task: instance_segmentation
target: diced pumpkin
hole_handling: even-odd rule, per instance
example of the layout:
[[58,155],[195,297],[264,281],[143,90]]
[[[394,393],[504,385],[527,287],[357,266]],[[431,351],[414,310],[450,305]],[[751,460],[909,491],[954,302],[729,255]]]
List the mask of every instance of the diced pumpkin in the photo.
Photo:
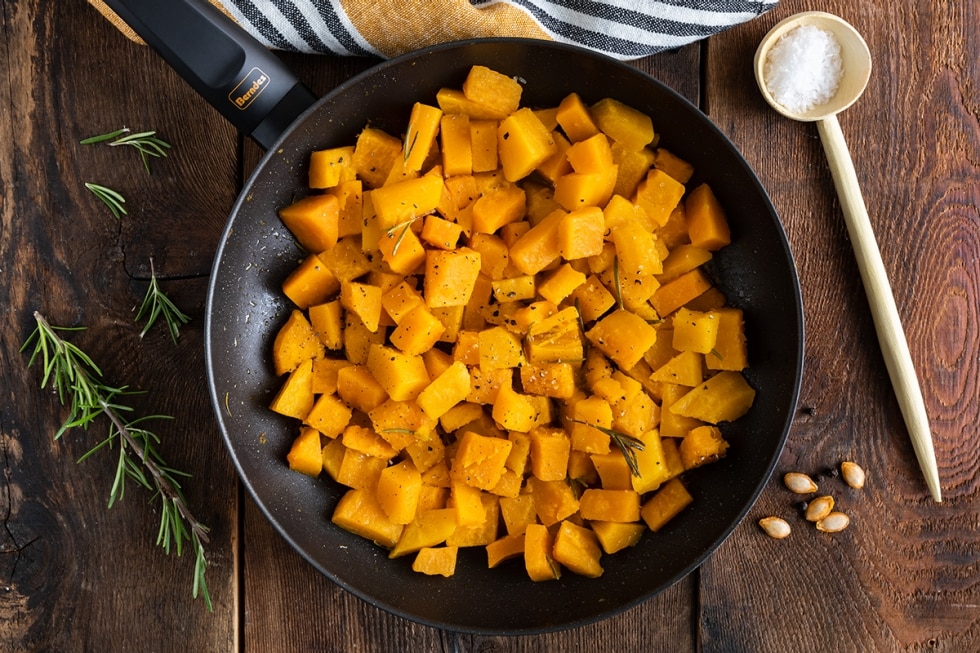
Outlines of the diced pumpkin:
[[560,255],[565,259],[570,261],[596,255],[602,252],[606,227],[604,215],[600,208],[594,206],[573,210],[563,217],[558,226],[558,246]]
[[364,489],[350,489],[342,496],[336,507],[332,516],[331,521],[344,529],[373,541],[382,546],[389,549],[395,546],[402,532],[404,526],[390,521],[372,491]]
[[680,480],[675,478],[669,481],[641,507],[641,516],[651,530],[657,532],[669,521],[693,502],[693,498]]
[[478,332],[477,343],[479,354],[479,367],[486,372],[491,372],[495,370],[509,368],[517,368],[523,361],[523,355],[520,338],[515,334],[502,327],[493,327]]
[[355,364],[365,364],[368,359],[369,350],[372,345],[384,343],[385,330],[379,329],[373,332],[369,330],[357,316],[352,313],[346,313],[344,317],[344,349],[348,361]]
[[526,529],[524,555],[525,568],[531,580],[537,582],[560,579],[560,565],[553,559],[554,539],[546,526],[539,524],[529,524]]
[[515,242],[510,249],[510,259],[517,269],[526,274],[536,274],[550,265],[560,255],[558,233],[558,228],[561,221],[566,216],[566,211],[559,208],[548,215]]
[[310,411],[314,404],[314,397],[312,385],[312,371],[313,359],[308,359],[301,363],[290,373],[286,380],[280,387],[270,405],[270,409],[280,414],[302,420]]
[[317,337],[326,348],[337,351],[343,348],[343,312],[339,299],[325,303],[311,306],[308,311],[309,320]]
[[705,292],[712,287],[711,282],[699,268],[685,273],[673,280],[660,286],[651,298],[650,302],[660,316],[667,316]]
[[574,307],[569,307],[534,324],[529,328],[525,342],[528,360],[534,364],[582,361],[584,354],[578,312]]
[[570,93],[561,102],[557,108],[556,120],[569,139],[574,142],[582,141],[598,133],[599,129],[592,117],[589,109],[577,93]]
[[581,494],[579,512],[582,518],[590,521],[595,520],[613,522],[637,522],[640,518],[640,495],[636,491],[599,488],[588,488]]
[[608,402],[596,395],[573,402],[568,410],[568,418],[571,423],[568,427],[571,439],[571,445],[573,449],[584,452],[601,454],[608,453],[610,449],[610,436],[602,429],[610,429],[612,425],[612,411]]
[[414,273],[426,260],[426,250],[412,228],[414,222],[407,222],[381,233],[378,245],[383,260],[391,271],[406,275]]
[[409,179],[388,185],[372,191],[371,200],[378,219],[378,225],[383,233],[434,211],[439,204],[443,187],[443,179],[437,175],[426,175],[413,179]]
[[[660,249],[657,244],[655,236],[635,221],[629,221],[612,227],[610,237],[615,247],[620,276],[639,277],[658,274],[662,272],[662,261],[660,257]],[[623,283],[623,291],[628,284]]]
[[596,124],[600,130],[615,141],[630,149],[639,150],[653,142],[655,135],[651,119],[645,114],[621,102],[611,98],[604,98],[592,106],[590,112]]
[[469,248],[464,247],[452,251],[428,250],[426,257],[423,295],[427,305],[431,308],[454,306],[465,306],[469,301],[478,277],[481,263],[479,253]]
[[422,483],[421,475],[410,460],[404,460],[396,464],[388,466],[381,472],[377,488],[378,501],[391,522],[395,524],[409,524],[415,519]]
[[598,321],[586,334],[589,341],[597,348],[618,364],[623,369],[631,369],[642,359],[643,355],[656,341],[657,333],[655,328],[637,315],[626,310],[619,309]]
[[525,393],[560,399],[567,399],[573,396],[576,388],[575,369],[570,363],[564,362],[555,363],[525,364],[520,366],[521,384],[522,388]]
[[296,238],[300,245],[309,252],[317,253],[335,245],[338,239],[339,219],[339,202],[336,196],[328,194],[319,194],[305,197],[279,210],[278,214],[283,223]]
[[484,436],[469,430],[462,436],[452,465],[453,473],[470,486],[484,490],[490,490],[498,483],[504,471],[507,458],[513,445],[508,439]]
[[635,450],[636,463],[640,474],[632,476],[633,489],[640,494],[655,490],[668,479],[670,475],[661,443],[661,439],[658,431],[654,429],[646,433],[641,439],[644,445],[642,450]]
[[685,186],[663,171],[658,169],[652,169],[637,187],[635,201],[657,225],[662,226],[666,224],[672,212],[681,200],[685,191]]
[[556,146],[550,132],[530,109],[525,107],[510,113],[499,125],[497,134],[498,156],[505,177],[508,181],[515,182],[529,175],[555,151]]
[[367,366],[376,380],[382,385],[392,400],[399,401],[414,400],[418,395],[430,382],[423,360],[420,356],[408,355],[390,347],[371,344],[368,355]]
[[292,271],[282,283],[282,291],[298,308],[305,309],[313,305],[322,303],[326,301],[339,290],[339,280],[315,253],[306,257],[299,266]]
[[654,152],[648,148],[637,149],[631,149],[619,143],[612,143],[613,162],[618,166],[617,180],[614,189],[614,194],[626,198],[633,197],[639,184],[645,177],[655,158]]
[[443,334],[445,327],[430,311],[424,304],[420,304],[403,317],[401,321],[389,336],[391,343],[404,353],[410,355],[420,355],[431,349]]
[[466,98],[481,105],[491,108],[495,114],[505,116],[517,111],[520,104],[523,88],[520,83],[513,78],[484,66],[476,65],[471,67],[462,85],[462,91]]
[[661,390],[661,407],[660,432],[663,437],[683,437],[692,429],[705,424],[700,420],[678,414],[669,409],[675,402],[689,392],[691,388],[671,383],[662,383]]
[[673,413],[713,424],[734,420],[742,416],[751,408],[755,395],[755,390],[750,386],[741,373],[732,371],[721,371],[691,390],[671,405],[670,409]]
[[572,172],[561,176],[555,182],[555,201],[566,210],[572,211],[585,207],[602,207],[608,202],[613,193],[618,175],[618,168],[615,164],[608,168],[595,172]]
[[673,280],[685,273],[697,268],[711,260],[713,254],[707,250],[687,243],[678,245],[670,250],[669,254],[663,261],[663,272],[657,277],[662,284]]
[[396,160],[402,158],[402,144],[400,140],[379,129],[367,127],[358,135],[352,159],[358,177],[364,181],[370,188],[377,188],[382,186],[387,178]]
[[294,440],[287,455],[287,461],[290,469],[314,477],[318,476],[323,469],[323,461],[320,434],[315,428],[302,427],[298,436]]
[[486,546],[488,562],[488,568],[494,568],[500,565],[504,561],[522,556],[524,552],[525,537],[523,533],[513,535],[506,535],[499,538],[490,544]]
[[725,213],[710,187],[706,184],[702,184],[690,192],[685,202],[685,210],[688,230],[692,245],[710,251],[716,251],[731,243],[731,233]]
[[612,490],[632,490],[631,472],[627,462],[621,451],[616,449],[604,454],[591,454],[592,463],[600,478],[603,489]]
[[470,123],[471,152],[472,160],[472,169],[474,173],[487,172],[496,170],[498,166],[497,147],[497,130],[498,124],[496,120],[483,120],[471,118]]
[[533,497],[529,494],[521,494],[515,497],[504,497],[499,500],[499,506],[506,530],[509,535],[516,535],[524,533],[528,525],[535,523],[536,515],[534,508]]
[[445,461],[446,455],[446,447],[440,437],[433,437],[426,439],[413,437],[412,441],[406,446],[403,450],[409,457],[420,472],[426,472],[438,463]]
[[532,475],[543,481],[556,481],[565,479],[568,473],[568,464],[571,447],[571,442],[567,433],[562,429],[538,426],[532,429],[528,434],[530,441],[530,447],[529,451]]
[[472,147],[471,143],[470,118],[464,114],[455,114],[453,115],[442,115],[440,122],[440,135],[443,171],[444,176],[466,175],[471,174],[473,170]]
[[602,551],[596,536],[590,529],[580,526],[566,520],[562,522],[555,536],[553,552],[554,559],[574,573],[591,578],[599,578],[604,571],[600,563]]
[[363,207],[364,196],[363,191],[363,183],[359,178],[346,181],[342,181],[336,186],[328,191],[328,194],[337,198],[339,207],[338,220],[338,237],[343,237],[362,234],[364,212]]
[[368,490],[371,494],[372,500],[376,502],[376,488],[381,473],[387,465],[387,459],[344,448],[344,454],[337,472],[336,481],[342,485],[352,488]]
[[727,451],[729,444],[724,438],[720,430],[716,426],[706,425],[692,429],[681,441],[679,448],[680,460],[685,470],[692,469],[717,460],[723,457]]
[[418,441],[430,443],[437,439],[433,433],[436,423],[424,413],[415,401],[398,401],[390,399],[368,413],[373,429],[383,438],[397,450],[405,449]]
[[683,351],[668,361],[654,372],[650,379],[657,382],[674,384],[682,386],[693,387],[699,384],[703,380],[702,365],[704,356],[692,351]]
[[354,364],[345,359],[321,358],[313,360],[313,385],[312,389],[314,394],[332,394],[337,392],[338,388],[338,380],[339,370]]
[[518,276],[492,281],[491,286],[494,298],[501,304],[512,302],[528,300],[534,300],[537,294],[536,279],[534,275],[522,275]]
[[338,475],[346,452],[346,448],[338,437],[328,441],[321,451],[322,464],[322,468],[332,480],[337,481]]
[[642,524],[636,524],[594,521],[590,525],[605,553],[612,554],[629,547],[634,546],[639,542],[647,527]]
[[525,191],[518,186],[512,185],[496,189],[485,194],[478,198],[473,205],[472,216],[472,231],[479,233],[493,233],[505,225],[514,222],[523,218],[526,210]]
[[325,189],[333,187],[343,181],[353,179],[357,172],[353,164],[354,146],[343,146],[324,150],[315,151],[311,153],[309,165],[308,182],[309,187],[315,189]]
[[526,481],[527,488],[533,499],[535,512],[542,525],[551,526],[574,514],[579,508],[579,502],[570,486],[565,480],[553,481],[543,481],[532,476]]
[[382,295],[381,289],[375,286],[351,281],[341,282],[340,302],[343,307],[357,316],[368,330],[377,332],[381,315],[382,307],[381,303]]
[[426,547],[434,547],[444,542],[456,530],[456,519],[455,512],[451,507],[420,512],[411,523],[406,524],[398,541],[389,553],[389,558],[396,558],[415,553]]
[[436,93],[437,105],[447,114],[466,114],[473,120],[501,120],[508,114],[495,107],[488,106],[470,99],[465,96],[461,89],[443,88]]
[[705,355],[706,368],[713,370],[741,371],[748,366],[746,341],[744,330],[743,314],[740,309],[732,308],[724,308],[714,311],[718,319],[718,330],[714,347],[710,353]]
[[443,113],[440,109],[417,101],[412,108],[403,144],[403,166],[406,171],[416,172],[421,170],[425,161],[436,142]]
[[273,344],[273,363],[276,374],[281,375],[294,370],[302,363],[308,359],[321,358],[324,354],[324,347],[306,316],[301,311],[294,309],[278,332]]
[[467,366],[459,361],[454,361],[425,388],[421,391],[416,400],[418,404],[431,419],[439,419],[453,407],[466,399],[470,392],[470,374]]
[[685,184],[689,181],[694,172],[694,168],[691,164],[665,149],[661,147],[656,150],[653,164],[656,168],[664,171],[680,183]]
[[427,244],[433,247],[446,250],[451,250],[455,248],[463,231],[461,226],[456,223],[441,218],[434,214],[430,214],[425,218],[422,231],[420,235],[422,240]]
[[506,375],[499,385],[495,400],[493,401],[492,416],[504,429],[520,432],[528,432],[537,424],[539,412],[538,408],[534,401],[534,397],[520,393],[514,390],[509,378],[508,369],[498,370]]
[[459,546],[442,545],[444,546],[424,547],[415,552],[415,557],[411,565],[412,571],[429,576],[442,576],[448,578],[454,575],[457,563]]
[[458,523],[456,529],[446,540],[446,546],[472,547],[488,545],[496,539],[499,527],[499,498],[494,495],[476,490],[479,503],[477,510],[481,513],[480,522],[469,525]]
[[389,399],[387,393],[380,383],[375,379],[366,366],[360,365],[348,365],[337,370],[337,385],[336,392],[339,397],[350,406],[367,414]]
[[338,240],[337,244],[333,247],[320,253],[318,257],[325,264],[336,279],[341,282],[353,280],[371,271],[372,267],[371,262],[361,249],[359,239],[355,237],[346,237]]
[[702,354],[708,354],[715,348],[720,321],[717,313],[693,311],[682,307],[674,313],[673,322],[673,336],[672,345],[674,349],[680,352],[696,352]]

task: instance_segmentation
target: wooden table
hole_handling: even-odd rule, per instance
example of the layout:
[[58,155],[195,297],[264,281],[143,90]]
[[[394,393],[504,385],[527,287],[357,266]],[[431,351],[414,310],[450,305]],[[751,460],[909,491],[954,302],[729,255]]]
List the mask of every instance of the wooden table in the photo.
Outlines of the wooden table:
[[[402,620],[360,601],[315,572],[274,531],[240,487],[215,425],[205,382],[203,324],[211,259],[234,197],[261,154],[192,94],[151,51],[126,41],[83,1],[22,0],[0,4],[0,296],[2,375],[0,383],[0,651],[615,651],[980,651],[980,309],[980,4],[923,0],[915,3],[784,0],[772,13],[699,44],[635,63],[699,105],[743,152],[774,199],[794,250],[802,283],[807,330],[806,365],[798,413],[775,475],[747,519],[699,570],[639,607],[599,623],[558,633],[512,638],[453,634]],[[945,500],[937,506],[927,492],[888,380],[816,129],[781,118],[765,105],[751,78],[752,53],[762,36],[779,18],[810,8],[838,13],[864,33],[874,56],[875,70],[863,99],[841,116],[919,374],[934,435]],[[138,412],[172,414],[161,449],[171,464],[194,475],[186,484],[189,503],[210,529],[208,582],[216,606],[212,615],[191,598],[191,556],[167,557],[154,544],[158,513],[137,487],[111,509],[105,509],[115,461],[111,453],[75,463],[104,433],[102,424],[52,440],[65,412],[20,348],[32,329],[35,309],[56,325],[88,327],[69,336],[99,363],[107,380],[147,392],[131,400]],[[788,470],[818,471],[846,459],[858,460],[870,473],[867,488],[848,502],[852,527],[833,538],[802,528],[782,542],[768,539],[754,522],[769,513],[786,514],[792,501],[778,478]],[[78,139],[124,126],[159,130],[175,147],[148,177],[131,153],[79,145]],[[147,287],[152,258],[166,293],[192,318],[176,344],[158,327],[141,340],[133,315]],[[325,92],[370,62],[290,55],[287,60],[318,94]],[[116,221],[82,185],[88,181],[109,185],[126,195],[129,214]]]

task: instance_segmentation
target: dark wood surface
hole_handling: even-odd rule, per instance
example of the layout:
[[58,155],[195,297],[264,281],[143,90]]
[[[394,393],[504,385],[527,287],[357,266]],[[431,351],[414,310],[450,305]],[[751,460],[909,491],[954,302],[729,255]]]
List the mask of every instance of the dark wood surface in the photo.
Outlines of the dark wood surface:
[[[980,6],[973,2],[784,1],[772,13],[699,44],[635,63],[698,104],[739,147],[768,190],[785,224],[801,276],[807,331],[806,364],[798,414],[776,473],[747,519],[700,569],[645,604],[593,625],[539,636],[490,637],[443,632],[389,615],[353,597],[314,571],[281,539],[242,490],[217,431],[206,387],[203,350],[205,295],[213,254],[237,191],[261,154],[200,101],[150,50],[126,41],[83,1],[7,0],[0,5],[0,510],[0,651],[560,651],[938,651],[954,653],[980,650],[980,211]],[[876,65],[866,95],[841,117],[918,370],[934,435],[945,500],[934,504],[922,479],[889,383],[816,129],[781,118],[765,105],[751,78],[752,53],[765,32],[780,18],[810,8],[837,13],[857,26],[869,43]],[[170,463],[194,475],[185,485],[189,503],[211,530],[208,579],[215,612],[190,599],[192,556],[166,557],[154,544],[158,514],[136,488],[110,510],[106,508],[114,461],[110,454],[75,462],[102,435],[101,426],[51,439],[64,416],[55,395],[39,389],[41,374],[20,350],[37,309],[56,325],[88,327],[71,338],[100,364],[107,380],[147,391],[132,400],[138,412],[172,414],[161,449]],[[787,470],[817,472],[844,459],[857,460],[870,474],[865,491],[846,495],[852,526],[833,538],[799,526],[789,540],[771,541],[754,523],[767,514],[792,514],[792,500],[777,478]],[[176,345],[158,328],[141,340],[133,312],[145,292],[151,257],[168,295],[192,318]],[[129,152],[81,146],[78,139],[124,126],[159,130],[175,147],[148,177]],[[287,60],[319,94],[369,65],[367,61],[290,55]],[[127,196],[129,213],[117,222],[82,186],[86,180],[112,186]]]

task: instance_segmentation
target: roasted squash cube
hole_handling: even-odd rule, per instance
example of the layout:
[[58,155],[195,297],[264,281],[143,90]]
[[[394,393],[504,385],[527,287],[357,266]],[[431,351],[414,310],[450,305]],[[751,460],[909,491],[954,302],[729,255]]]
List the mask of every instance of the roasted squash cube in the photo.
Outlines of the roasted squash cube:
[[539,524],[528,524],[525,533],[525,540],[524,559],[526,571],[531,580],[536,582],[560,579],[560,566],[553,557],[554,539],[546,526]]
[[693,502],[693,498],[680,480],[675,478],[669,481],[641,507],[641,516],[651,530],[655,532],[660,530],[665,524]]
[[734,420],[744,415],[751,407],[754,401],[755,391],[748,383],[741,373],[733,371],[721,371],[691,390],[672,404],[669,410],[678,415],[689,417],[713,424]]
[[585,335],[592,344],[619,365],[621,369],[628,370],[634,367],[642,358],[644,354],[656,341],[657,333],[655,327],[649,324],[644,319],[629,311],[620,309],[600,319]]
[[602,551],[596,536],[590,529],[580,526],[566,520],[562,522],[555,536],[553,554],[555,560],[573,572],[591,578],[598,578],[604,573],[600,561]]
[[409,524],[415,519],[422,483],[421,475],[414,465],[411,460],[404,460],[396,464],[388,466],[381,472],[377,488],[377,497],[382,508],[392,523],[397,524]]
[[389,549],[395,546],[403,530],[403,525],[394,523],[388,518],[372,490],[360,489],[350,489],[342,496],[336,507],[332,516],[331,521],[344,529],[373,541],[382,546]]
[[290,469],[314,477],[318,476],[323,469],[323,460],[320,434],[316,429],[305,427],[300,430],[299,435],[295,438],[287,455],[287,461]]
[[499,125],[497,134],[498,158],[505,177],[508,181],[515,182],[527,176],[546,160],[556,150],[556,145],[549,131],[531,109],[524,107],[509,114]]
[[381,384],[392,400],[399,401],[414,400],[430,381],[421,356],[409,355],[392,348],[381,345],[371,344],[368,355],[367,366],[376,380]]
[[279,210],[279,217],[304,249],[312,253],[317,253],[335,245],[338,239],[339,221],[339,202],[336,196],[328,194],[307,196]]

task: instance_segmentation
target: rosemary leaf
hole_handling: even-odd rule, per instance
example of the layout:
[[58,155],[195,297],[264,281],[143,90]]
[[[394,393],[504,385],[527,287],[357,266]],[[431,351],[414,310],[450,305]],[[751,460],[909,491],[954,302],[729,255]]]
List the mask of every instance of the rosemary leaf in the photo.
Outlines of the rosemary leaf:
[[641,476],[637,459],[637,451],[643,451],[645,448],[643,441],[633,436],[608,428],[596,425],[580,420],[568,418],[570,421],[594,428],[608,436],[614,442],[624,455],[629,468],[632,475],[637,477]]
[[126,201],[124,197],[116,191],[98,184],[87,182],[83,185],[89,190],[108,207],[116,219],[120,219],[122,215],[128,213],[123,205]]
[[58,332],[79,330],[52,327],[39,312],[34,312],[36,327],[21,346],[21,352],[32,348],[28,365],[40,360],[43,368],[42,388],[54,387],[58,392],[61,403],[70,405],[69,415],[58,430],[55,439],[73,427],[88,428],[96,418],[104,416],[109,422],[107,436],[80,458],[80,463],[101,449],[118,447],[117,464],[109,495],[109,508],[124,498],[127,480],[156,493],[161,499],[163,508],[157,542],[168,554],[173,548],[179,556],[186,541],[191,543],[195,556],[193,583],[193,598],[201,596],[209,610],[214,610],[205,580],[207,562],[204,547],[208,540],[208,528],[193,516],[175,477],[187,475],[166,465],[155,446],[161,441],[157,434],[142,425],[148,421],[170,417],[161,415],[124,419],[133,410],[119,401],[122,397],[133,394],[124,387],[108,386],[100,380],[101,372],[91,358],[78,348],[62,339]]
[[125,127],[114,131],[80,140],[80,144],[94,144],[108,142],[108,146],[130,146],[137,150],[148,174],[150,174],[149,161],[148,157],[167,157],[166,150],[172,148],[170,144],[156,136],[156,131],[144,131],[131,134],[129,129]]
[[180,311],[161,289],[156,275],[152,257],[150,263],[151,273],[150,284],[135,318],[137,322],[145,318],[147,322],[140,334],[141,339],[162,315],[173,340],[175,344],[179,337],[179,327],[189,322],[190,317]]
[[618,255],[613,258],[613,271],[616,293],[617,308],[620,310],[624,310],[624,303],[620,275]]

